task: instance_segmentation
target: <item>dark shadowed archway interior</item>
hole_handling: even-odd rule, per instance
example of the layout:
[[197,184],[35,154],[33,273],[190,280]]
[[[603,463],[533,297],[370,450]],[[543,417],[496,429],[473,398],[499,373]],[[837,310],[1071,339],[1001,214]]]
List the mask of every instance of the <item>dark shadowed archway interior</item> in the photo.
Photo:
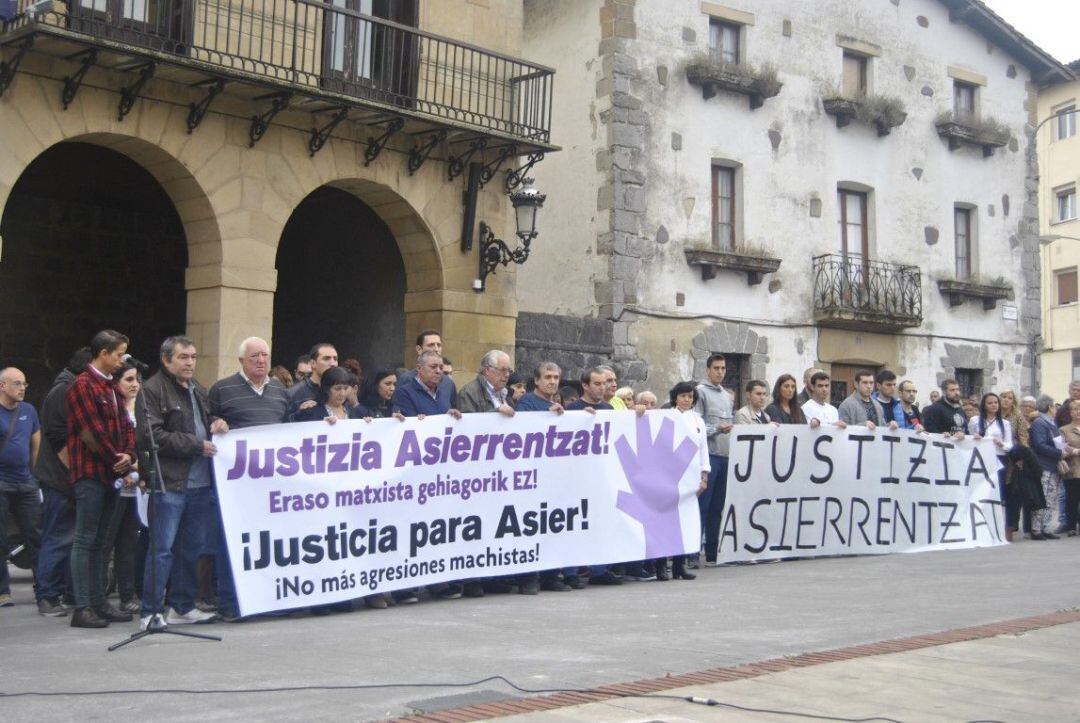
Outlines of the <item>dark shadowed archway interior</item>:
[[273,344],[274,363],[293,369],[296,358],[321,340],[335,345],[340,359],[358,358],[366,372],[385,365],[398,367],[404,340],[405,317],[403,303],[406,286],[404,264],[393,235],[382,220],[367,205],[349,192],[323,186],[312,193],[298,205],[284,228],[277,255],[278,281],[274,303]]
[[0,365],[20,366],[31,383],[27,399],[36,404],[44,397],[56,373],[64,366],[75,349],[88,344],[95,331],[112,327],[132,338],[131,354],[153,365],[162,338],[184,332],[186,318],[185,269],[187,265],[187,249],[181,221],[170,199],[155,179],[138,164],[118,152],[92,144],[70,142],[52,146],[32,162],[17,181],[6,204],[0,226],[3,241],[0,274]]

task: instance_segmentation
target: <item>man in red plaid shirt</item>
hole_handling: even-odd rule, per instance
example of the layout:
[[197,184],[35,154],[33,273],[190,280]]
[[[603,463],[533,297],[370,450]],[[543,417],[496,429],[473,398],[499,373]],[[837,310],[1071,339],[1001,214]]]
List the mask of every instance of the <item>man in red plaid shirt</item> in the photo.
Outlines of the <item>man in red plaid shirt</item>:
[[104,546],[109,519],[115,503],[116,492],[114,482],[132,471],[135,458],[134,425],[128,416],[112,375],[122,367],[129,340],[117,331],[105,330],[95,335],[90,345],[92,360],[71,386],[67,394],[70,476],[76,499],[76,523],[71,556],[72,578],[76,608],[71,620],[71,627],[103,628],[111,622],[131,621],[132,615],[116,610],[106,602],[103,586],[106,566]]

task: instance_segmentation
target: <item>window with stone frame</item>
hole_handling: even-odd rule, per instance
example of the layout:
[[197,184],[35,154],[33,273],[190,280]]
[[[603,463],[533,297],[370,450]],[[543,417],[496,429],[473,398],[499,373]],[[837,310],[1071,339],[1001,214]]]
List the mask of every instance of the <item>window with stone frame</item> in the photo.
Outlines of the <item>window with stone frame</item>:
[[970,208],[957,205],[954,209],[955,259],[955,277],[959,280],[966,280],[971,278],[973,272],[972,257],[972,212]]
[[842,69],[842,82],[841,93],[844,98],[860,98],[866,96],[868,92],[868,83],[869,57],[846,50],[843,52]]
[[712,210],[712,247],[723,250],[735,250],[737,241],[737,232],[736,217],[739,207],[736,182],[736,167],[713,163],[712,168],[711,188]]
[[977,113],[977,86],[973,84],[963,82],[958,80],[954,80],[953,107],[954,112],[957,117],[972,119],[976,117]]
[[709,52],[724,62],[734,64],[741,62],[741,38],[742,26],[717,18],[709,18]]
[[962,399],[972,396],[981,396],[983,384],[983,373],[981,369],[974,369],[956,368],[954,371],[954,376],[959,386]]
[[750,354],[732,354],[724,352],[726,367],[725,377],[721,384],[733,394],[733,403],[735,410],[746,405],[744,387],[750,379]]
[[1078,278],[1077,267],[1070,269],[1062,270],[1055,272],[1056,304],[1061,305],[1078,303]]

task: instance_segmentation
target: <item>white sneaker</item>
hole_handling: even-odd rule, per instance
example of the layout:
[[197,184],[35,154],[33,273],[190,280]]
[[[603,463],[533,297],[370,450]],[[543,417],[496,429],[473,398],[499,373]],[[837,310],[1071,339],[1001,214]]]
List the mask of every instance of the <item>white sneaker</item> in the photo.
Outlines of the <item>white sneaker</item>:
[[[139,623],[139,631],[145,631],[150,625],[152,619],[156,616],[152,614],[147,616],[141,617]],[[159,613],[157,624],[161,627],[165,627],[166,623]]]
[[201,611],[197,608],[193,607],[190,611],[184,614],[180,614],[174,608],[169,609],[165,619],[166,625],[176,625],[206,623],[212,622],[216,618],[216,614]]

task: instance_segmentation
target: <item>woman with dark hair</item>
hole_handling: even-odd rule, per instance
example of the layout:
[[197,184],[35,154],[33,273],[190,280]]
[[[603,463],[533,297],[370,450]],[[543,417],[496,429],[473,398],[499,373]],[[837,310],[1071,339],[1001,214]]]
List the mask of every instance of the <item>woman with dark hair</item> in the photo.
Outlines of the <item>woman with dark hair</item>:
[[394,417],[403,420],[405,416],[398,414],[394,414],[391,405],[391,400],[396,389],[397,375],[394,369],[381,369],[371,376],[365,379],[359,397],[359,404],[351,410],[349,418],[370,420],[376,418]]
[[999,493],[1003,509],[1007,509],[1006,475],[1009,459],[1008,453],[1013,447],[1013,432],[1011,423],[1002,416],[1000,397],[992,391],[983,395],[978,405],[978,413],[968,421],[968,432],[978,440],[990,437],[996,448],[996,454],[1002,466],[998,471]]
[[[678,383],[669,391],[669,398],[672,408],[682,415],[698,445],[698,467],[700,471],[700,483],[697,493],[699,497],[706,488],[708,475],[711,468],[709,463],[708,446],[704,420],[693,409],[698,397],[694,382],[683,381]],[[691,580],[697,576],[685,568],[685,556],[678,555],[672,558],[672,570],[669,578],[666,559],[655,560],[656,576],[658,580],[678,579]]]
[[771,421],[781,424],[806,424],[805,416],[797,399],[797,383],[795,377],[790,374],[783,374],[776,380],[772,392],[772,402],[765,411]]
[[[120,611],[135,614],[139,612],[141,605],[135,590],[135,569],[139,524],[135,507],[135,499],[138,492],[138,473],[132,472],[117,480],[118,492],[108,525],[105,549],[112,552],[114,577],[120,600]],[[116,386],[124,403],[126,413],[135,426],[135,402],[141,387],[142,379],[133,365],[125,364],[114,375]]]
[[314,405],[305,409],[298,411],[294,421],[303,422],[323,420],[332,425],[342,419],[348,419],[351,407],[348,401],[348,396],[351,388],[350,381],[351,373],[343,367],[330,367],[321,377]]

